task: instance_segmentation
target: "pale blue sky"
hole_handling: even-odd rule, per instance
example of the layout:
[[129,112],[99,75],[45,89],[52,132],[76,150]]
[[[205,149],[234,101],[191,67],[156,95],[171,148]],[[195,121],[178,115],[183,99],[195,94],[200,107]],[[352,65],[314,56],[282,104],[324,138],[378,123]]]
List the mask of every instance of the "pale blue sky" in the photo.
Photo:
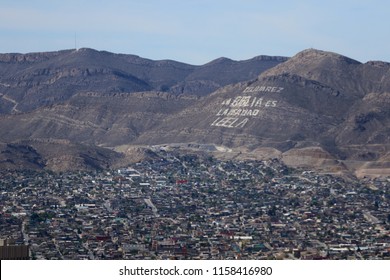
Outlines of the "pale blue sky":
[[151,59],[171,59],[194,64],[202,64],[219,57],[223,56],[238,60],[247,59],[259,55],[276,55],[291,56],[304,49],[315,48],[340,53],[363,62],[370,60],[390,61],[390,1],[368,0],[289,1],[277,0],[112,0],[105,1],[77,0],[0,0],[0,53],[50,51],[75,48],[75,33],[78,47],[86,47],[118,53],[134,54]]

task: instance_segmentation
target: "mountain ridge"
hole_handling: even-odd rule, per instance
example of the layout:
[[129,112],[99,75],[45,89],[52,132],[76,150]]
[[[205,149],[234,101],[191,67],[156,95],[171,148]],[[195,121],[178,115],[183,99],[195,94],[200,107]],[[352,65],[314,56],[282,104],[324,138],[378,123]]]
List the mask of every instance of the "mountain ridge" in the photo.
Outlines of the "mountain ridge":
[[202,96],[207,95],[222,86],[255,77],[261,72],[282,62],[285,58],[279,58],[262,60],[258,58],[242,61],[231,61],[227,71],[223,71],[226,67],[221,66],[221,62],[197,66],[169,60],[160,60],[156,61],[133,55],[117,54],[85,48],[76,50],[68,50],[46,53],[12,54],[0,54],[0,93],[8,98],[8,104],[4,103],[0,108],[0,114],[15,112],[26,112],[41,107],[67,100],[79,92],[118,92],[163,91],[178,95],[183,94]]
[[[9,58],[11,66],[7,68],[5,63],[0,63],[0,73],[10,72],[0,78],[0,141],[10,144],[25,141],[36,151],[42,151],[42,142],[38,145],[35,139],[63,139],[71,141],[60,146],[73,145],[122,150],[127,147],[139,156],[145,152],[131,148],[180,143],[179,147],[187,147],[186,142],[201,149],[212,146],[227,147],[212,152],[222,157],[262,158],[266,155],[283,159],[291,165],[311,167],[336,172],[382,175],[389,171],[386,155],[390,150],[390,70],[390,64],[385,62],[371,62],[363,63],[339,54],[311,49],[300,52],[291,58],[260,56],[238,62],[225,58],[220,58],[200,66],[193,66],[169,60],[153,61],[130,55],[115,54],[87,49],[51,54],[42,54],[45,60],[32,67],[24,68],[11,78],[12,72],[17,68],[12,61],[17,60],[30,64],[32,59]],[[107,153],[101,158],[101,152],[91,152],[100,167],[114,165],[116,160],[127,162],[119,154]],[[73,148],[79,166],[82,148]]]

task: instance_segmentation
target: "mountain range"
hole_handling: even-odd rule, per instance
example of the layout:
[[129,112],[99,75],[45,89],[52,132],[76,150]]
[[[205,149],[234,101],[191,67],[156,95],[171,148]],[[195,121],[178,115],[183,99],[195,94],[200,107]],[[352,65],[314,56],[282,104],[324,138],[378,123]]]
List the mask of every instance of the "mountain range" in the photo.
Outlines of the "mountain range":
[[169,60],[155,61],[132,55],[116,54],[87,49],[43,53],[17,54],[0,54],[0,167],[61,170],[106,168],[113,167],[151,155],[154,149],[178,149],[187,152],[208,152],[218,157],[229,159],[254,159],[279,158],[288,165],[322,170],[333,173],[348,173],[360,176],[385,176],[390,174],[390,64],[380,61],[360,62],[339,54],[312,49],[305,50],[290,58],[284,57],[259,56],[245,61],[234,61],[227,58],[219,58],[204,65],[196,66]]

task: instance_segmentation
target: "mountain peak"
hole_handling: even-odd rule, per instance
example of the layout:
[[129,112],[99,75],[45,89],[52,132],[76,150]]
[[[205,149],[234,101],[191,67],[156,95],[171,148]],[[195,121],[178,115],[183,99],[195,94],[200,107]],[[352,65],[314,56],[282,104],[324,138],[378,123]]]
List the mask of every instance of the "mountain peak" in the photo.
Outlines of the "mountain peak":
[[231,59],[226,57],[220,57],[218,58],[213,60],[205,64],[206,65],[211,66],[209,65],[219,64],[226,63],[235,62]]
[[291,58],[296,59],[307,59],[311,61],[311,62],[320,60],[329,59],[338,60],[349,63],[350,64],[361,64],[360,62],[350,58],[337,53],[310,48],[302,51],[298,53],[293,57]]
[[303,77],[312,80],[316,80],[327,83],[331,79],[339,80],[342,76],[349,79],[350,71],[349,72],[350,67],[361,65],[362,63],[342,55],[333,52],[329,52],[315,49],[307,49],[300,52],[285,62],[278,65],[277,66],[266,71],[259,76],[264,77],[283,75],[287,73]]

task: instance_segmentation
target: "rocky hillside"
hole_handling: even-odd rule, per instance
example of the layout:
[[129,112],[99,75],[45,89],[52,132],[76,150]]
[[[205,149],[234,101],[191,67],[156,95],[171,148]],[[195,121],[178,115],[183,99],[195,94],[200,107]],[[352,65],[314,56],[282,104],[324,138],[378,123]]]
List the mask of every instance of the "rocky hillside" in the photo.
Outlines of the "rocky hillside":
[[[297,166],[321,166],[328,170],[340,171],[347,170],[359,170],[366,174],[372,172],[381,175],[390,174],[389,163],[382,156],[389,152],[390,144],[390,64],[382,62],[369,62],[364,64],[340,55],[311,49],[301,52],[289,60],[261,74],[256,80],[225,87],[200,101],[192,107],[182,111],[177,115],[173,115],[163,124],[155,129],[146,132],[137,139],[135,143],[180,142],[213,143],[241,149],[244,147],[250,151],[258,151],[259,147],[276,149],[278,155],[291,164]],[[365,170],[375,161],[377,166],[371,170]]]
[[129,93],[149,91],[157,91],[170,93],[176,95],[192,95],[201,96],[206,95],[223,86],[253,78],[265,70],[287,60],[288,58],[261,56],[244,61],[235,61],[223,58],[216,60],[204,65],[196,66],[169,60],[155,61],[132,55],[115,54],[88,49],[81,49],[44,53],[18,54],[0,54],[0,114],[5,114],[31,111],[38,108],[64,102],[77,94],[89,92],[109,94],[114,93]]
[[[133,147],[156,145],[172,145],[195,144],[200,148],[214,146],[217,156],[236,158],[279,157],[290,165],[322,169],[327,172],[347,172],[352,171],[361,176],[390,174],[388,155],[390,150],[390,64],[383,62],[368,62],[364,64],[339,54],[310,49],[299,53],[290,59],[263,56],[244,61],[237,62],[224,58],[218,59],[202,66],[193,66],[171,61],[150,61],[134,56],[118,55],[90,50],[68,51],[44,54],[16,55],[3,55],[1,66],[1,106],[3,114],[0,118],[0,139],[5,145],[26,140],[47,139],[67,140],[74,144],[109,148],[124,152],[126,147]],[[124,154],[110,154],[113,158],[120,157]],[[111,160],[100,161],[112,166]],[[39,163],[45,164],[46,155]],[[32,66],[20,68],[23,63]]]

